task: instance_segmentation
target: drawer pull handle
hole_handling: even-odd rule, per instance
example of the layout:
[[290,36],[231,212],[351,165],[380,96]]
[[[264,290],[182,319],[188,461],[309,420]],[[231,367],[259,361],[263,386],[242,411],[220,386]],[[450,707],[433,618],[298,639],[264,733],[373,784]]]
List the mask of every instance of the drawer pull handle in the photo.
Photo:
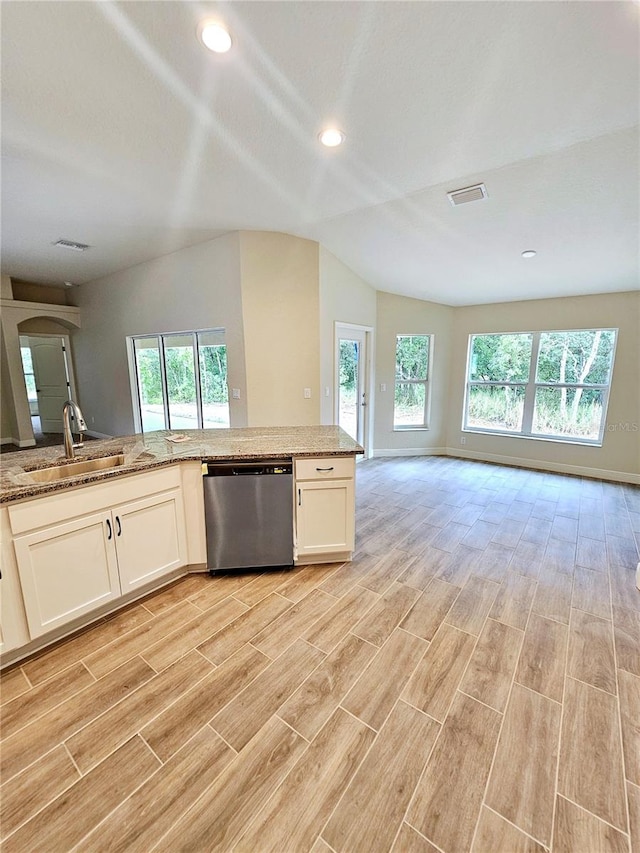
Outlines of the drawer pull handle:
[[298,489],[298,505],[301,506],[301,489]]
[[334,468],[332,465],[331,467],[323,468],[316,467],[316,471],[319,472],[329,472],[334,470]]
[[117,529],[117,534],[118,538],[120,536],[122,531],[120,519],[117,515],[116,517]]
[[111,523],[109,519],[107,519],[106,522],[107,527],[108,531],[108,540],[112,540],[112,528]]

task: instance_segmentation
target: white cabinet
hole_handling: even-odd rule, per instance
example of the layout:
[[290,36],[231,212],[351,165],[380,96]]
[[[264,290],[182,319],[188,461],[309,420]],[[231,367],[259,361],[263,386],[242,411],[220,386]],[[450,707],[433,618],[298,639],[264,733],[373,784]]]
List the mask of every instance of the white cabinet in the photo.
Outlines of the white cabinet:
[[327,562],[350,559],[354,548],[355,530],[355,462],[353,457],[329,457],[323,458],[295,460],[296,476],[296,537],[295,560],[296,564],[308,562]]
[[26,644],[30,639],[25,612],[22,593],[11,533],[7,508],[3,507],[0,510],[0,550],[1,554],[0,565],[0,652],[4,654]]
[[130,503],[117,508],[112,511],[121,590],[124,594],[148,583],[185,564],[186,542],[182,494],[179,488],[168,492]]
[[8,511],[14,535],[14,546],[30,637],[35,638],[61,627],[127,593],[144,586],[187,563],[186,533],[180,474],[176,468],[80,488],[10,507]]
[[61,626],[121,595],[111,517],[102,512],[78,518],[18,537],[14,541],[30,635],[34,638]]

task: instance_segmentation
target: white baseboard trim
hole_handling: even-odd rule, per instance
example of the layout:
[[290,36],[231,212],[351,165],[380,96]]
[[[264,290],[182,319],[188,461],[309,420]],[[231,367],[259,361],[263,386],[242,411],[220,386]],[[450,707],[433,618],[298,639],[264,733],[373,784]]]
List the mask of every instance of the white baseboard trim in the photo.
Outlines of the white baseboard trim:
[[20,448],[34,447],[36,443],[34,439],[19,440],[12,437],[9,437],[0,439],[0,444],[11,444],[15,445]]
[[579,466],[541,461],[461,449],[457,448],[446,448],[445,453],[449,456],[495,463],[524,468],[578,476],[617,482],[640,484],[640,474]]
[[87,430],[86,435],[90,436],[97,439],[110,439],[114,437],[108,434],[104,434],[93,430]]
[[447,448],[443,447],[432,447],[428,448],[420,447],[418,448],[404,448],[382,449],[377,449],[373,452],[374,457],[397,457],[418,456],[447,455]]

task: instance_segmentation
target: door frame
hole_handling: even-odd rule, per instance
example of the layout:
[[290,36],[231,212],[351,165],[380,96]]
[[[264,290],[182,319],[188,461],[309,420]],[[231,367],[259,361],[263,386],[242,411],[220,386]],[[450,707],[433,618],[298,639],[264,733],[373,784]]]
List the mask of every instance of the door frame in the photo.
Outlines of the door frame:
[[[64,357],[69,385],[69,397],[79,404],[77,394],[75,377],[71,347],[71,336],[67,333],[50,333],[24,332],[18,329],[19,343],[19,347],[21,343],[20,339],[27,338],[54,338],[62,340],[62,346],[64,350]],[[62,411],[60,414],[60,433],[63,433],[62,422]],[[26,384],[24,384],[25,396],[28,401],[28,396],[26,388]]]
[[356,457],[356,461],[363,458],[373,458],[374,393],[373,359],[374,337],[374,327],[364,325],[335,321],[334,326],[334,415],[333,423],[337,425],[339,421],[340,386],[339,367],[340,339],[350,339],[349,334],[355,332],[364,333],[365,349],[364,357],[362,361],[364,372],[362,382],[366,395],[366,405],[364,409],[363,438],[363,445],[365,452],[364,457]]

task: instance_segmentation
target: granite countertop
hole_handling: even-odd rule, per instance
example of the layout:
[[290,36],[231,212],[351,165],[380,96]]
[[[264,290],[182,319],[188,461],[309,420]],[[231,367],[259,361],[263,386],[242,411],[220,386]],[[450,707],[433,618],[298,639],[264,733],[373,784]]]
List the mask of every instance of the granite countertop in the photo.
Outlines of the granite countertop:
[[[162,431],[87,442],[82,449],[76,450],[75,462],[118,454],[124,454],[124,464],[112,469],[76,475],[51,482],[38,483],[31,477],[30,472],[66,463],[63,444],[0,455],[0,504],[38,496],[120,476],[141,472],[183,461],[209,461],[229,459],[258,459],[296,457],[348,456],[365,453],[362,447],[338,426],[301,426],[295,427],[280,427]],[[168,442],[167,437],[177,434],[187,436],[189,440],[179,443]]]

